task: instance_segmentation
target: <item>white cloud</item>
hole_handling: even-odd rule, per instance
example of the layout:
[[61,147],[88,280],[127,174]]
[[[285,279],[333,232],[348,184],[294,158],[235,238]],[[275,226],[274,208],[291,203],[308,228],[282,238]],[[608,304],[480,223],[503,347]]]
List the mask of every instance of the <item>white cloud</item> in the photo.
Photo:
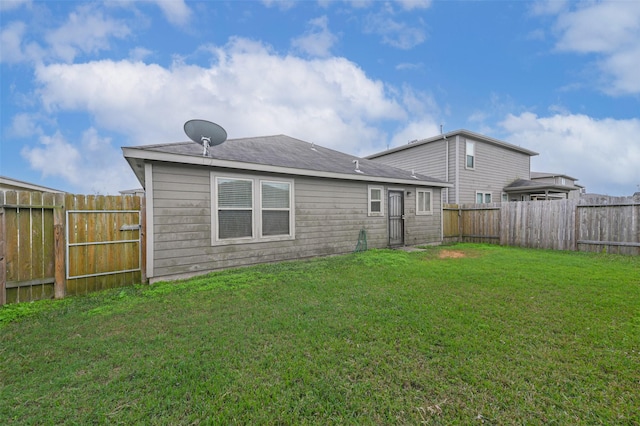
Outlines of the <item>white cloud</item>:
[[30,0],[1,0],[0,3],[0,11],[7,11],[16,9],[24,5],[29,6],[31,5],[32,1]]
[[45,38],[50,48],[53,58],[60,58],[71,63],[79,53],[95,53],[109,48],[109,39],[113,37],[123,38],[130,34],[130,29],[122,22],[104,16],[103,12],[91,5],[83,5],[78,7],[76,11],[70,13],[67,22],[60,27],[48,33]]
[[292,8],[296,5],[296,1],[294,0],[262,0],[262,4],[267,7],[277,6],[280,10],[288,10]]
[[14,136],[25,138],[42,135],[43,131],[39,123],[42,120],[46,121],[46,119],[39,114],[19,113],[12,117],[12,124],[9,133]]
[[188,24],[191,17],[191,11],[190,9],[183,0],[152,0],[162,11],[168,21],[173,24],[179,26],[184,26]]
[[135,47],[129,51],[129,59],[135,62],[140,61],[142,61],[146,58],[152,55],[154,53],[150,50],[142,47]]
[[532,3],[531,12],[535,15],[554,15],[559,13],[565,10],[569,1],[567,0],[540,0]]
[[586,186],[588,192],[605,193],[612,195],[630,195],[635,192],[640,181],[640,147],[636,135],[640,134],[640,119],[630,119],[626,120],[606,119],[598,120],[581,114],[565,115],[556,114],[548,117],[540,117],[528,112],[518,116],[510,115],[500,124],[509,134],[505,139],[509,141],[541,153],[532,159],[532,170],[544,172],[563,173],[579,179],[579,183]]
[[602,90],[612,95],[627,95],[640,93],[640,73],[637,68],[640,61],[640,2],[634,1],[612,1],[610,2],[590,2],[576,3],[575,10],[568,10],[562,9],[558,11],[556,26],[558,37],[556,49],[562,52],[574,52],[586,54],[595,54],[601,59],[597,61],[598,67],[605,77]]
[[634,48],[614,53],[603,60],[600,64],[600,68],[612,76],[605,90],[609,93],[615,95],[636,94],[640,94],[640,44]]
[[[404,145],[414,140],[418,140],[437,135],[441,132],[439,126],[430,116],[423,119],[417,119],[409,122],[393,134],[389,148],[391,148]],[[382,149],[378,149],[377,151],[388,148],[384,146]]]
[[130,171],[129,167],[119,151],[112,146],[109,138],[100,137],[96,129],[90,128],[82,134],[80,144],[70,143],[59,131],[51,136],[45,135],[40,136],[38,145],[23,148],[21,154],[28,162],[32,168],[41,172],[44,177],[59,177],[64,179],[75,187],[77,191],[84,193],[107,194],[113,194],[120,190],[139,186]]
[[400,71],[420,69],[424,67],[423,63],[422,62],[416,63],[410,63],[406,62],[404,63],[400,63],[395,66],[395,69]]
[[[45,111],[53,117],[62,112],[84,111],[101,131],[115,132],[124,136],[116,145],[133,145],[186,141],[182,128],[185,121],[195,118],[207,119],[218,123],[226,129],[230,138],[274,134],[286,134],[357,155],[362,155],[384,149],[390,136],[384,132],[382,123],[409,123],[396,139],[412,132],[412,138],[433,134],[434,124],[428,120],[428,112],[434,108],[433,100],[426,94],[414,93],[407,89],[396,90],[368,77],[357,65],[343,58],[305,60],[294,56],[281,56],[272,52],[268,46],[244,39],[233,39],[224,47],[208,47],[215,57],[213,65],[206,67],[177,62],[168,68],[140,62],[103,60],[79,64],[38,65],[35,72],[39,99]],[[24,151],[33,158],[32,166],[53,174],[39,158],[45,158],[48,151],[41,148]],[[111,163],[122,157],[118,147],[105,142],[100,156],[112,159]],[[80,166],[79,173],[91,173],[83,164],[91,153],[86,145],[76,153],[82,159],[71,162]],[[47,150],[52,152],[65,142],[59,139]],[[110,165],[93,163],[97,170]],[[64,175],[71,181],[72,175]],[[113,179],[114,185],[120,181]]]
[[0,35],[0,42],[2,46],[0,50],[0,63],[18,63],[25,62],[38,63],[44,61],[54,61],[61,60],[72,63],[78,54],[94,54],[100,51],[110,49],[110,38],[124,38],[130,34],[130,30],[123,22],[107,17],[94,5],[82,5],[69,14],[66,23],[54,29],[43,28],[44,36],[44,43],[28,40],[29,35],[33,35],[33,31],[28,31],[30,23],[18,21],[11,22],[2,28]]
[[429,8],[431,6],[432,2],[431,0],[396,0],[397,3],[401,5],[402,8],[406,10],[423,9]]
[[422,22],[420,22],[416,25],[411,25],[393,18],[393,12],[388,9],[383,12],[373,13],[367,16],[364,23],[364,32],[380,35],[384,44],[404,50],[410,49],[424,42],[427,38],[426,31]]
[[26,57],[22,47],[22,41],[25,33],[26,25],[22,22],[10,22],[4,27],[0,33],[0,45],[3,47],[0,50],[0,63],[18,63],[24,61]]
[[328,20],[326,16],[323,16],[318,18],[314,19],[309,22],[311,29],[306,32],[303,36],[296,38],[292,41],[292,46],[298,50],[311,56],[320,57],[328,57],[331,53],[331,49],[338,39],[334,34],[329,31],[328,26]]

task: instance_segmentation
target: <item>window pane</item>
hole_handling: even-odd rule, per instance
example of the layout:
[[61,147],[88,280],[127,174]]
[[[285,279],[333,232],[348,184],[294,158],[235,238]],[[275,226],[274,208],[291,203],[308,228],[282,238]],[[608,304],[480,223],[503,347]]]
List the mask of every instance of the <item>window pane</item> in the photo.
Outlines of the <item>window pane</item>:
[[218,235],[221,240],[222,239],[248,237],[252,237],[252,211],[248,210],[218,210],[218,217],[219,224]]
[[483,201],[483,194],[481,193],[477,193],[476,196],[476,203],[481,204]]
[[290,199],[289,194],[289,183],[271,182],[262,182],[262,208],[283,208],[287,209],[290,207],[289,202]]
[[425,193],[420,191],[417,193],[418,197],[418,212],[424,212],[425,210],[424,205],[425,207]]
[[379,189],[371,189],[371,200],[381,200],[381,190]]
[[466,145],[466,167],[469,168],[473,168],[474,166],[475,150],[475,144],[472,142],[468,142],[467,140]]
[[466,144],[466,154],[470,156],[474,156],[474,143],[472,142],[467,141]]
[[218,208],[252,208],[252,181],[232,179],[218,179]]
[[381,201],[372,201],[371,204],[371,212],[381,213]]
[[473,168],[474,166],[474,157],[469,155],[468,154],[466,158],[467,162],[466,167],[469,168]]
[[262,236],[283,235],[290,235],[289,224],[289,211],[262,211]]
[[431,210],[430,206],[431,202],[430,198],[431,194],[430,192],[419,192],[419,196],[421,196],[422,200],[420,204],[421,208],[422,206],[422,211],[427,212]]
[[492,194],[489,193],[485,194],[485,203],[491,203],[491,195]]

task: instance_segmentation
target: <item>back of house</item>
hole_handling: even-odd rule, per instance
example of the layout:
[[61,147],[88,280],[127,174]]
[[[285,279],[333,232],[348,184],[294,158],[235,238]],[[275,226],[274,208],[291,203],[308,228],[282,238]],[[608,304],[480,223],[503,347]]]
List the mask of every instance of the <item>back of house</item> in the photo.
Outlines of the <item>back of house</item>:
[[207,156],[198,144],[188,142],[123,148],[124,154],[146,192],[147,250],[147,275],[151,282],[186,277],[219,269],[269,262],[353,252],[365,235],[369,248],[436,243],[442,242],[442,213],[441,190],[451,186],[440,179],[356,157],[283,135],[263,137],[232,139],[211,149]]

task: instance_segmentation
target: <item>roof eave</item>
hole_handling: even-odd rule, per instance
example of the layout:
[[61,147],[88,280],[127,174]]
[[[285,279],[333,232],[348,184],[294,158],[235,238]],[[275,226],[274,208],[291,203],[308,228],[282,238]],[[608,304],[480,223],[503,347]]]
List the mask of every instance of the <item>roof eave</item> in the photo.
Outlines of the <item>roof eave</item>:
[[370,159],[374,159],[393,153],[414,147],[442,140],[448,140],[456,136],[466,136],[511,150],[532,156],[536,156],[540,153],[502,141],[464,129],[460,129],[428,138],[415,141],[408,144],[397,147],[384,151],[372,154],[363,158]]
[[446,188],[452,187],[452,183],[411,178],[406,179],[367,175],[364,171],[360,174],[351,174],[320,171],[262,164],[227,160],[222,160],[209,157],[201,157],[152,151],[129,147],[123,147],[123,153],[139,180],[144,185],[144,167],[139,161],[156,161],[195,165],[249,171],[276,173],[291,175],[327,178],[360,181],[388,183]]
[[503,189],[504,192],[511,193],[522,193],[536,191],[545,191],[547,190],[557,192],[569,192],[573,190],[577,190],[580,188],[575,188],[571,187],[556,185],[531,185],[529,186],[518,186],[512,187],[508,186]]

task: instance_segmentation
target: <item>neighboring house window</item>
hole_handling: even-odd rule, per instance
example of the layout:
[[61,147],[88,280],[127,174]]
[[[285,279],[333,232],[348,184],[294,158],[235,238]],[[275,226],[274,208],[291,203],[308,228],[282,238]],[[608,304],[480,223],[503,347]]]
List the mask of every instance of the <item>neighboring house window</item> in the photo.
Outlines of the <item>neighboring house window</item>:
[[492,198],[491,193],[477,192],[476,193],[476,203],[479,204],[486,203],[490,203],[492,202]]
[[466,141],[466,163],[465,167],[468,169],[474,169],[475,167],[475,143],[470,141]]
[[368,216],[384,216],[383,204],[383,200],[384,188],[376,186],[368,186]]
[[218,230],[217,234],[219,239],[253,238],[253,181],[244,179],[218,178],[216,184],[217,188],[217,226]]
[[262,236],[285,235],[290,235],[290,216],[291,212],[290,199],[291,187],[290,183],[273,181],[261,181],[261,190]]
[[214,192],[212,196],[212,243],[217,244],[225,244],[272,241],[294,238],[293,181],[283,180],[264,180],[252,177],[212,176],[212,187]]
[[432,190],[416,190],[416,215],[427,215],[433,213],[432,208]]
[[508,202],[508,195],[507,193],[503,193],[502,192],[501,197],[502,202]]

